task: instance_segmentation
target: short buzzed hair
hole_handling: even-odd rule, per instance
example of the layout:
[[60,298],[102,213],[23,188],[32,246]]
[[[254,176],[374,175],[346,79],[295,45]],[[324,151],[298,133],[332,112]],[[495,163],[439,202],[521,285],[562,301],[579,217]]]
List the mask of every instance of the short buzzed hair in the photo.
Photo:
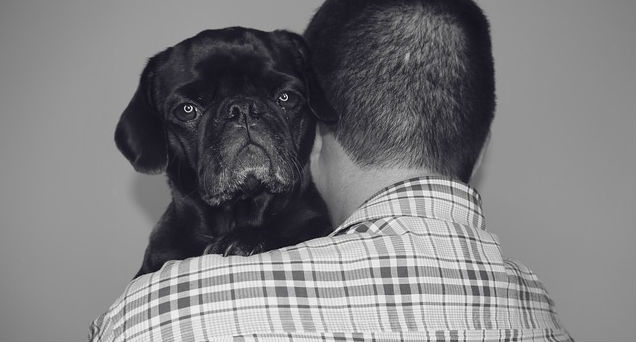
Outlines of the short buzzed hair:
[[326,95],[340,118],[334,129],[336,138],[354,161],[362,167],[426,167],[435,172],[467,182],[489,131],[495,108],[495,80],[488,21],[478,6],[471,0],[326,0],[314,16],[304,34],[311,49],[314,69]]

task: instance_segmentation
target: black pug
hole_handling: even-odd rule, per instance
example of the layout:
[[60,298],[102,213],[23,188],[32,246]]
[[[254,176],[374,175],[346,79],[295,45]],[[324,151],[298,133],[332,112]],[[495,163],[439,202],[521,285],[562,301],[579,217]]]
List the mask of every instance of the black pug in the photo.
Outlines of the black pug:
[[286,31],[267,32],[237,27],[204,31],[152,57],[142,73],[138,88],[116,127],[115,137],[116,145],[137,171],[151,174],[165,172],[172,192],[172,201],[151,234],[142,265],[137,276],[158,270],[165,262],[211,253],[227,255],[249,255],[294,244],[325,235],[331,230],[325,206],[310,179],[308,161],[314,138],[316,119],[334,122],[333,111],[316,82],[310,66],[308,49],[302,36]]

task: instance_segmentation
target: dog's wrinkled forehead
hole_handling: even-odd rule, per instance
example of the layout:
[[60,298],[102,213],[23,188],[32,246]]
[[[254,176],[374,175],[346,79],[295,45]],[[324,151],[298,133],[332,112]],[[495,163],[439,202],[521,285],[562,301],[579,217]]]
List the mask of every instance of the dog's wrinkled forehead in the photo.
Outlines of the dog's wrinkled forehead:
[[217,30],[207,30],[174,46],[157,56],[159,60],[155,75],[157,80],[156,84],[163,89],[156,89],[161,93],[166,94],[174,91],[176,87],[185,87],[183,91],[198,92],[203,92],[216,85],[223,85],[223,89],[216,90],[232,92],[248,86],[257,88],[279,83],[300,81],[302,70],[295,49],[289,42],[273,33],[241,28],[229,28]]

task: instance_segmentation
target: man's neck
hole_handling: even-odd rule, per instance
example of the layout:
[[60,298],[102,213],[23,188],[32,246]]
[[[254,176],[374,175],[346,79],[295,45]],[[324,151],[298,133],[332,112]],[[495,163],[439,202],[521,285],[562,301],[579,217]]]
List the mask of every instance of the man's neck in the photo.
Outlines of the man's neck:
[[312,177],[328,207],[332,224],[335,228],[344,222],[357,209],[367,200],[377,192],[386,187],[396,183],[410,178],[437,175],[426,168],[388,167],[359,167],[344,150],[331,133],[321,134],[320,128],[317,132],[317,138],[314,144],[311,163],[312,171]]
[[363,170],[359,169],[354,172],[349,174],[347,178],[343,178],[340,190],[347,195],[336,196],[334,202],[329,208],[334,226],[340,225],[358,209],[363,203],[380,190],[391,185],[410,178],[427,176],[433,174],[423,169],[385,168],[375,168],[373,169]]
[[425,168],[387,167],[359,167],[330,135],[324,139],[325,143],[322,147],[326,149],[324,156],[327,158],[323,167],[329,169],[328,178],[322,181],[327,185],[326,193],[322,194],[327,203],[334,228],[341,224],[357,209],[367,200],[377,192],[386,187],[406,179],[432,175],[436,175]]

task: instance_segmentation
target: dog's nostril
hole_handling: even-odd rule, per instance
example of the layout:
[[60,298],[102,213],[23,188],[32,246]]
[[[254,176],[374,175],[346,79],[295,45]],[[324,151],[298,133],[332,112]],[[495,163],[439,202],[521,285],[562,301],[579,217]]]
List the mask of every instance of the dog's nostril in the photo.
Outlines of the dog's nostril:
[[252,117],[256,117],[260,115],[260,113],[255,103],[252,103],[249,108],[250,114]]
[[237,105],[232,105],[230,108],[228,117],[231,119],[235,118],[241,115],[241,110],[239,106]]

